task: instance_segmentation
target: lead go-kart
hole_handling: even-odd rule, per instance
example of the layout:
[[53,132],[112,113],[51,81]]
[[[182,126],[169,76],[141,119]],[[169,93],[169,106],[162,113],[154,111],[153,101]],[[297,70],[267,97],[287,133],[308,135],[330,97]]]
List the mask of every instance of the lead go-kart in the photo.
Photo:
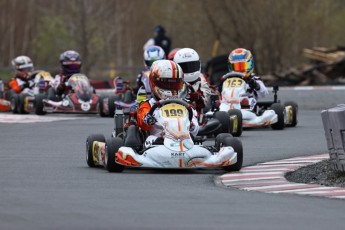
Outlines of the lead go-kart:
[[235,118],[238,122],[237,131],[232,134],[235,136],[240,136],[242,132],[242,128],[259,127],[265,127],[269,126],[275,130],[281,130],[287,127],[295,127],[298,122],[297,118],[298,108],[298,104],[292,101],[288,101],[283,104],[278,100],[277,93],[279,89],[277,85],[273,87],[274,99],[271,101],[258,101],[253,97],[248,94],[248,86],[243,79],[244,74],[236,72],[230,72],[222,77],[223,82],[222,85],[222,99],[219,107],[219,111],[223,111],[228,113],[230,117]]
[[73,74],[66,83],[66,87],[70,87],[70,91],[60,99],[56,96],[53,98],[47,98],[47,95],[43,94],[38,94],[35,98],[35,113],[38,115],[44,115],[47,113],[55,113],[53,112],[62,113],[90,113],[95,114],[99,112],[98,103],[98,96],[94,93],[94,89],[90,84],[89,79],[83,74],[77,73],[79,74]]
[[157,107],[159,116],[155,117],[157,121],[155,125],[163,129],[163,137],[159,138],[153,142],[144,143],[149,134],[139,129],[136,125],[136,111],[129,111],[122,114],[128,125],[124,124],[122,132],[117,126],[111,138],[105,138],[103,134],[90,135],[86,141],[86,159],[87,163],[90,167],[103,166],[110,172],[122,172],[125,167],[169,168],[171,169],[194,168],[222,168],[227,171],[238,171],[241,169],[243,160],[243,150],[241,141],[229,134],[220,134],[216,137],[214,145],[210,146],[202,145],[202,138],[196,138],[190,135],[189,129],[193,115],[192,107],[184,101],[175,99],[157,101],[152,107],[149,112],[152,116]]

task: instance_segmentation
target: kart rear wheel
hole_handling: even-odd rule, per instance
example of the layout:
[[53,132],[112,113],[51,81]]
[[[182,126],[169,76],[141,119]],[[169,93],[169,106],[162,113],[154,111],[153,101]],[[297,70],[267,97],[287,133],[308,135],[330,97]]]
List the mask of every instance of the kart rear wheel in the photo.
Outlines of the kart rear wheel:
[[271,109],[276,113],[278,117],[278,121],[275,123],[270,125],[273,130],[281,130],[285,128],[285,122],[284,117],[285,111],[285,107],[279,103],[274,103],[273,105],[272,103]]
[[47,112],[43,110],[44,108],[43,98],[44,99],[46,98],[46,95],[43,94],[39,94],[35,96],[35,111],[36,115],[45,115],[46,113]]
[[298,121],[297,119],[298,107],[297,103],[296,103],[292,101],[288,101],[284,103],[285,108],[286,116],[288,116],[290,121],[289,124],[286,124],[287,127],[295,127],[297,125]]
[[220,130],[214,133],[215,137],[216,136],[220,133],[229,133],[230,129],[230,118],[228,113],[224,111],[218,111],[214,113],[214,118],[218,120],[221,124],[222,126]]
[[116,163],[115,159],[115,155],[120,147],[123,146],[123,140],[119,138],[107,138],[105,141],[105,165],[106,169],[110,172],[121,172],[123,171],[125,166]]
[[234,164],[228,166],[224,166],[223,168],[224,170],[229,172],[232,171],[240,171],[242,167],[243,161],[243,149],[242,142],[237,138],[232,137],[234,138],[226,137],[221,144],[223,145],[221,146],[231,146],[237,154],[237,162]]
[[94,141],[103,142],[105,142],[105,138],[104,135],[100,134],[89,135],[86,141],[86,161],[89,167],[95,167],[96,165],[94,164],[93,157],[93,150],[94,152],[93,143]]
[[230,134],[231,134],[235,137],[240,137],[242,133],[242,112],[238,109],[232,109],[228,111],[230,119]]
[[103,102],[105,98],[105,96],[99,96],[98,102],[99,108],[99,115],[102,117],[107,117],[107,115],[108,114],[104,113],[104,109]]
[[29,113],[26,110],[25,106],[25,102],[27,99],[27,95],[23,94],[21,94],[20,96],[19,94],[18,103],[18,111],[20,114],[24,114]]
[[115,113],[115,107],[116,109],[115,102],[116,101],[120,101],[121,99],[122,98],[118,95],[113,95],[109,97],[108,101],[108,105],[109,117],[114,117]]

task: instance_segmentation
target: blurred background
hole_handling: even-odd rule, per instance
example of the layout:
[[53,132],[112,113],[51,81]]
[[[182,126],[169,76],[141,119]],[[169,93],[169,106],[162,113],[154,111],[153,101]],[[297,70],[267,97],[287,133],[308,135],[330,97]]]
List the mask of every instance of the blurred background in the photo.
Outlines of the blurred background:
[[[255,58],[255,72],[261,75],[287,77],[282,75],[303,64],[320,64],[320,60],[309,60],[303,53],[304,48],[327,47],[322,52],[343,51],[345,32],[345,0],[243,0],[96,0],[0,0],[0,77],[5,78],[11,77],[11,60],[17,55],[26,55],[31,57],[37,69],[48,70],[54,74],[59,72],[59,54],[65,50],[74,49],[81,54],[83,61],[83,72],[93,79],[107,79],[118,75],[133,81],[138,73],[143,67],[143,44],[154,35],[154,27],[159,24],[165,27],[166,33],[172,40],[172,48],[190,47],[198,51],[203,65],[214,56],[226,54],[239,46],[251,50]],[[342,78],[343,73],[340,71],[335,78]],[[278,79],[267,77],[267,81]]]

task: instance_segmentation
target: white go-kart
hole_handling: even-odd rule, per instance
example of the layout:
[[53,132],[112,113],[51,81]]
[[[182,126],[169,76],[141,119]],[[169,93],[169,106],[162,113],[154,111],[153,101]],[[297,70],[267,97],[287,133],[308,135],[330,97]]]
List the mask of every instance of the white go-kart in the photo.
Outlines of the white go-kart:
[[[193,114],[191,106],[185,101],[174,99],[157,101],[152,107],[149,112],[152,116],[158,107],[158,116],[156,111],[155,116],[157,121],[155,126],[163,130],[163,136],[152,142],[148,143],[147,138],[147,133],[142,131],[133,123],[133,119],[127,117],[126,120],[130,126],[124,125],[124,138],[115,137],[105,138],[104,135],[91,135],[87,138],[86,145],[86,159],[87,163],[90,167],[103,166],[110,172],[121,172],[126,167],[168,168],[173,169],[200,168],[222,168],[227,171],[237,171],[241,169],[243,160],[243,150],[241,141],[230,134],[226,133],[220,134],[216,137],[214,145],[210,146],[202,145],[202,138],[192,137],[189,131]],[[136,116],[132,112],[129,116]]]

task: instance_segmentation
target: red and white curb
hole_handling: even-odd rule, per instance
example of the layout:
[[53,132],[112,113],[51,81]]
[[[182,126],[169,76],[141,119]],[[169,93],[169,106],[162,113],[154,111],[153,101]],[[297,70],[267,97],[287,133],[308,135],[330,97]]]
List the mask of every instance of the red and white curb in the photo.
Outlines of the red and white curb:
[[252,166],[242,168],[239,172],[225,174],[219,177],[218,180],[223,186],[235,188],[248,191],[256,191],[268,193],[273,193],[277,194],[281,193],[328,197],[331,198],[336,198],[345,199],[345,188],[335,187],[328,187],[315,184],[306,184],[290,182],[286,180],[284,175],[288,172],[296,170],[301,167],[317,163],[323,160],[329,159],[329,154],[322,154],[322,155],[299,157],[262,163]]
[[0,114],[0,123],[7,123],[11,124],[16,123],[30,123],[45,122],[60,121],[67,120],[86,119],[85,117],[72,117],[48,116],[28,115],[5,114],[4,114]]

